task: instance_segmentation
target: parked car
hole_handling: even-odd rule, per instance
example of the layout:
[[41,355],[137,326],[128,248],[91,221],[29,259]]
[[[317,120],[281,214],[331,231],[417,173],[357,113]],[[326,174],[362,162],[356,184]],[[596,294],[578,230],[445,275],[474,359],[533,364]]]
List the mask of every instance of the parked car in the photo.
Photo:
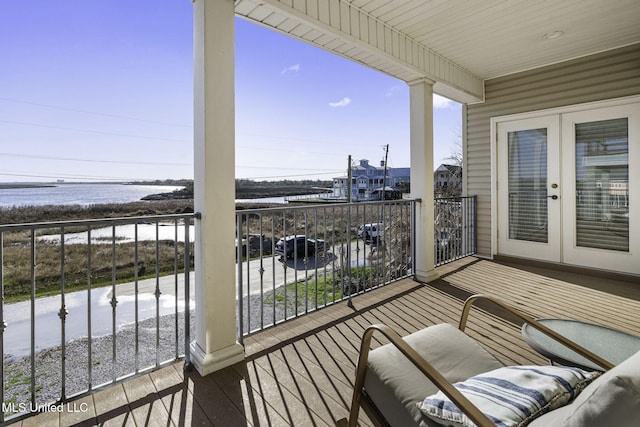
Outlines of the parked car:
[[362,239],[366,241],[376,241],[382,238],[384,233],[384,223],[368,223],[360,226],[357,231],[357,237]]
[[301,258],[313,256],[317,252],[319,252],[324,249],[324,240],[310,238],[305,235],[291,235],[279,239],[275,246],[275,252],[285,259]]

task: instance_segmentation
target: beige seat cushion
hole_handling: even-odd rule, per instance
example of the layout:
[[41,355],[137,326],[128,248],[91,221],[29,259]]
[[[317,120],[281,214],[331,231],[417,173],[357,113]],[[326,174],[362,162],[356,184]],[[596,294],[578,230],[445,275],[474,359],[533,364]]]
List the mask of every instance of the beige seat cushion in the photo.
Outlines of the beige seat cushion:
[[[367,374],[365,378],[365,390],[390,424],[394,426],[440,426],[422,415],[416,404],[437,391],[436,387],[405,357],[394,347],[388,344],[370,352]],[[472,339],[455,327],[448,324],[439,324],[419,331],[404,338],[406,342],[431,364],[452,383],[464,380],[475,375],[502,367],[502,364]]]
[[583,390],[572,403],[542,416],[528,425],[532,427],[561,426],[570,427],[593,426],[637,427],[640,423],[640,351],[597,379]]

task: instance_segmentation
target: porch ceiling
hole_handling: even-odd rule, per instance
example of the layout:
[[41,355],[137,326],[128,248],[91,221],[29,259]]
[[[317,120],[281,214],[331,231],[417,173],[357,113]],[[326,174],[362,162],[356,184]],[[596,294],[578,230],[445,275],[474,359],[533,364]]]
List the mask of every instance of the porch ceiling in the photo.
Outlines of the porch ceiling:
[[[640,3],[636,0],[565,0],[561,1],[539,0],[487,0],[483,1],[441,0],[236,0],[236,14],[408,82],[425,77],[435,81],[435,92],[461,102],[471,103],[483,100],[483,80],[506,75],[640,42]],[[543,35],[562,30],[563,36],[547,40]]]

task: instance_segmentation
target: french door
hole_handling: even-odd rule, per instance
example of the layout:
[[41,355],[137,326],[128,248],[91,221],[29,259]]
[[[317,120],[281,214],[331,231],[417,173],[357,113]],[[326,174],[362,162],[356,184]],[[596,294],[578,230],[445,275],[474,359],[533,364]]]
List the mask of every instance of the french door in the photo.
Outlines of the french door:
[[497,122],[497,159],[498,253],[630,273],[640,274],[640,103],[632,103],[618,106],[560,113],[539,117]]
[[560,258],[561,207],[559,197],[560,170],[559,157],[559,118],[552,116],[502,123],[498,124],[498,171],[499,215],[498,232],[500,252],[511,255],[557,262]]

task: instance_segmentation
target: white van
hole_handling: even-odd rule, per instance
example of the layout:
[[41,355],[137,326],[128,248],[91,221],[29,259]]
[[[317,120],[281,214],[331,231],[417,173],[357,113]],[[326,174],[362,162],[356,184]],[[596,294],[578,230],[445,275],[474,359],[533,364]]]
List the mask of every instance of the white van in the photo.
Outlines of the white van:
[[384,229],[384,223],[369,223],[360,226],[357,231],[357,237],[362,239],[366,241],[374,241],[379,239],[383,237]]

